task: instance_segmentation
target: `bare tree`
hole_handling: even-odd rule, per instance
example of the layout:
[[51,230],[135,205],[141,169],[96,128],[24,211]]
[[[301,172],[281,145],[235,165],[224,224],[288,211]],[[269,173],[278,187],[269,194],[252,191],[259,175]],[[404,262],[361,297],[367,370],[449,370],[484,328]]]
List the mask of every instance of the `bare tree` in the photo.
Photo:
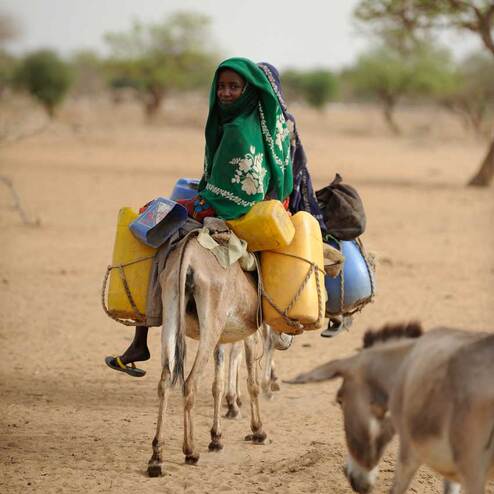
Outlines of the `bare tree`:
[[5,176],[0,176],[0,180],[9,190],[11,194],[13,201],[13,205],[14,209],[18,212],[22,221],[24,225],[28,226],[32,226],[39,227],[41,224],[41,220],[38,218],[32,219],[23,207],[21,199],[11,179]]

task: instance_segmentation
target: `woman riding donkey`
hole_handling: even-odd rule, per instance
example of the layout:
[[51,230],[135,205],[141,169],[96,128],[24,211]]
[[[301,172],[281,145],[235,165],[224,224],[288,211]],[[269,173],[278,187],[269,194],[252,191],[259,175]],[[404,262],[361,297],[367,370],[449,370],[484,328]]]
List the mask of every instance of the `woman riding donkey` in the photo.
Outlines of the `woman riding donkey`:
[[[262,68],[245,58],[232,58],[220,64],[215,73],[210,94],[209,113],[205,130],[206,144],[203,176],[198,189],[198,195],[194,199],[180,202],[186,207],[191,218],[184,230],[200,227],[200,221],[209,216],[217,216],[223,219],[235,219],[247,213],[254,204],[265,199],[279,199],[287,208],[294,186],[292,167],[292,156],[297,156],[297,145],[300,141],[296,137],[291,146],[287,119],[294,120],[287,112],[278,83],[266,73],[266,69],[277,75],[275,69],[264,63]],[[145,371],[135,368],[133,362],[149,360],[150,356],[147,344],[148,326],[137,326],[134,340],[121,357],[107,357],[106,362],[110,367],[136,377],[144,376]],[[158,311],[160,297],[158,279],[159,271],[156,267],[150,284],[147,325],[160,325],[159,316],[155,323],[150,316]],[[159,250],[154,266],[164,265],[162,251],[170,252],[171,248],[169,242]],[[303,180],[299,179],[295,191],[301,205],[301,195],[308,189],[301,186]],[[307,173],[298,173],[305,178],[305,185],[310,179]],[[297,206],[296,211],[304,207]]]

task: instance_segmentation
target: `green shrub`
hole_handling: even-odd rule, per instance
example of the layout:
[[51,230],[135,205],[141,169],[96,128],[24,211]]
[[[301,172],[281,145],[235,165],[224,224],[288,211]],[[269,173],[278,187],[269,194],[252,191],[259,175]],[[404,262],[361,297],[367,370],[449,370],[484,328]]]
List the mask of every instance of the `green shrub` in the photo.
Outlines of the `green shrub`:
[[53,117],[57,106],[61,103],[69,88],[72,80],[71,71],[69,65],[59,58],[57,54],[50,50],[39,50],[26,56],[17,69],[15,76],[16,85],[26,90],[36,99],[41,103],[49,115]]
[[326,103],[333,99],[337,92],[337,81],[335,76],[330,71],[322,69],[314,69],[310,70],[287,70],[282,75],[282,82],[289,99],[301,99],[311,106],[317,109],[322,109]]

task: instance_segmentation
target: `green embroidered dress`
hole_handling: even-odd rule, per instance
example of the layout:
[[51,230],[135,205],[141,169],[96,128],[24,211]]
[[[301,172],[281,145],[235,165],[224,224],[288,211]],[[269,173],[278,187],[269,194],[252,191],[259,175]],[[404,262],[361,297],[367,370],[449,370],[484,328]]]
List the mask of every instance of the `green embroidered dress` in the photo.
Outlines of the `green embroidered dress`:
[[[205,130],[206,142],[204,173],[199,186],[199,195],[213,207],[219,217],[226,219],[234,219],[247,213],[254,204],[264,199],[267,194],[272,198],[283,200],[291,193],[293,187],[292,166],[290,159],[290,145],[288,128],[280,106],[271,86],[263,71],[250,60],[241,58],[231,58],[220,64],[216,72],[212,85],[210,95],[209,114]],[[216,97],[218,73],[225,68],[233,70],[243,77],[247,84],[243,94],[232,104],[221,104]]]

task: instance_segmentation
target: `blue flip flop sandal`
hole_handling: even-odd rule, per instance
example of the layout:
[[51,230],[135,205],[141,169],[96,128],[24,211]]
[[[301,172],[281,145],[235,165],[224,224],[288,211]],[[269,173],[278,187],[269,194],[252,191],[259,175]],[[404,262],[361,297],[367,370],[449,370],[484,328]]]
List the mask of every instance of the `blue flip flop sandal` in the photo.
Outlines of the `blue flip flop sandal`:
[[121,361],[120,357],[115,357],[109,356],[105,358],[105,362],[111,369],[122,372],[126,373],[133,377],[142,377],[147,373],[144,370],[137,368],[133,362],[127,365]]

